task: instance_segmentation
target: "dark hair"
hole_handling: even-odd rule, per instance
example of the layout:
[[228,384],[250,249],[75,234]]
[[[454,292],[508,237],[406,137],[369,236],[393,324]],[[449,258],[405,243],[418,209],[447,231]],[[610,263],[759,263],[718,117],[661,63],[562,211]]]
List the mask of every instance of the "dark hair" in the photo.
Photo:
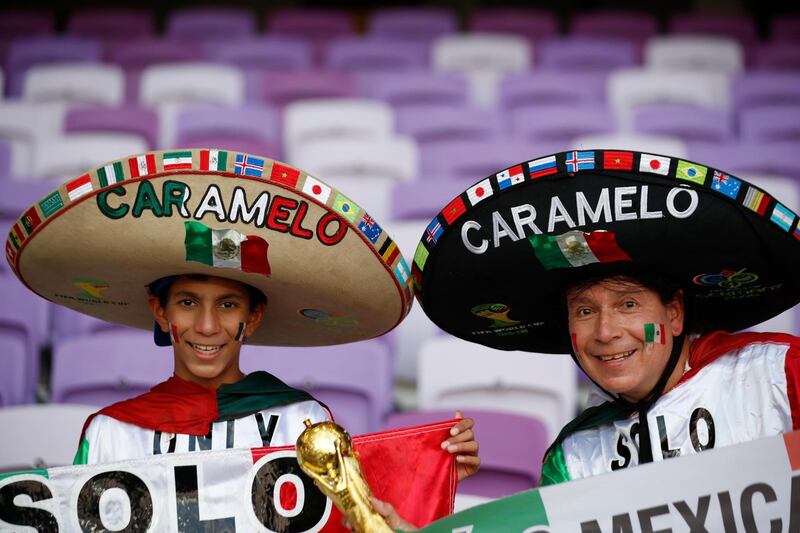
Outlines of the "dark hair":
[[[158,298],[159,304],[162,308],[166,307],[170,288],[174,282],[181,278],[199,281],[207,281],[211,276],[200,274],[183,274],[183,275],[163,277],[147,285],[148,293],[152,296]],[[264,293],[248,284],[243,284],[247,290],[251,310],[261,304],[266,306],[267,302],[267,298]]]

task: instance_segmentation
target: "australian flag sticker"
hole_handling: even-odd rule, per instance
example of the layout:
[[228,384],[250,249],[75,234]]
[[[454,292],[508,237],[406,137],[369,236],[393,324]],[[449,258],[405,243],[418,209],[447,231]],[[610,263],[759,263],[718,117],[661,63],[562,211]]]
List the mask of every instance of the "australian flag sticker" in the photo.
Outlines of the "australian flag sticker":
[[372,217],[365,213],[359,223],[358,228],[361,233],[365,235],[370,242],[374,245],[382,233],[382,228],[376,223]]

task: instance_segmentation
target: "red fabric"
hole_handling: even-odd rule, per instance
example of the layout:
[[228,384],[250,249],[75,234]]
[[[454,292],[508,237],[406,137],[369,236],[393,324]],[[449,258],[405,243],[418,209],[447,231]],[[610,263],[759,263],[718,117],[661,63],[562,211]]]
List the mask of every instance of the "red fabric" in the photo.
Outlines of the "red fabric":
[[[400,517],[417,526],[421,527],[452,513],[457,484],[457,471],[453,456],[441,448],[440,444],[450,436],[449,430],[459,421],[453,420],[353,437],[354,448],[358,454],[363,472],[375,496],[393,505]],[[342,514],[334,507],[330,517],[321,531],[326,533],[347,531],[342,525]],[[276,448],[259,448],[251,450],[254,463],[267,454],[279,449],[292,449],[292,447]]]
[[205,388],[198,384],[174,376],[157,385],[148,392],[134,398],[115,403],[102,409],[88,418],[83,428],[81,440],[93,417],[100,414],[142,427],[166,432],[202,436],[207,435],[213,422],[218,418],[216,390]]
[[268,245],[267,241],[260,237],[253,235],[248,235],[246,240],[242,241],[240,246],[241,254],[241,265],[242,271],[259,274],[269,277],[272,273],[268,259]]

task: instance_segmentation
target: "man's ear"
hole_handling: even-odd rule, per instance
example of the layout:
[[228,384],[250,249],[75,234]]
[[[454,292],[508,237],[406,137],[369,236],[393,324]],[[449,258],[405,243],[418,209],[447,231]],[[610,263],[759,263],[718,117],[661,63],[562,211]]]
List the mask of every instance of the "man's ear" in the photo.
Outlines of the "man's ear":
[[169,333],[169,325],[166,316],[166,310],[162,307],[158,298],[154,296],[148,296],[148,305],[156,323],[157,323],[163,332]]
[[251,310],[249,315],[247,319],[245,330],[245,337],[250,337],[258,328],[263,320],[265,307],[263,303],[259,303]]
[[670,322],[669,325],[673,336],[678,336],[684,331],[685,323],[685,313],[684,294],[683,290],[679,290],[673,300],[667,304],[667,311]]

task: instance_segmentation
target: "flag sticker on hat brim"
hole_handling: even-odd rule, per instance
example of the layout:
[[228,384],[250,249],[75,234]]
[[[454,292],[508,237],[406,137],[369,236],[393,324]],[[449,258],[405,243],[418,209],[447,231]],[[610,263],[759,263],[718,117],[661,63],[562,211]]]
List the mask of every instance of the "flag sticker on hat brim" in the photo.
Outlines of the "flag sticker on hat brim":
[[468,189],[467,192],[468,199],[471,205],[474,206],[492,195],[494,191],[493,191],[490,178],[486,178]]
[[21,240],[14,230],[14,226],[9,232],[9,236],[8,239],[16,251],[18,251],[20,247],[21,243]]
[[326,204],[331,193],[331,188],[320,181],[310,176],[306,176],[302,191],[304,193],[312,197],[321,203]]
[[343,217],[352,223],[355,223],[356,217],[360,211],[360,208],[344,195],[337,193],[336,198],[333,204],[333,209]]
[[265,163],[264,159],[242,154],[237,154],[234,167],[234,174],[257,177],[261,177],[263,173]]
[[669,172],[671,158],[642,153],[640,156],[640,161],[639,168],[640,172],[644,172],[653,173],[666,176]]
[[571,152],[567,152],[566,157],[565,164],[568,172],[576,172],[582,170],[591,170],[595,168],[595,151],[573,151]]
[[401,258],[394,270],[396,276],[401,285],[405,285],[408,281],[410,273],[407,265],[404,259]]
[[106,187],[121,182],[125,179],[121,162],[118,161],[97,169],[97,176],[101,187]]
[[83,196],[93,191],[93,187],[89,173],[82,176],[66,184],[66,189],[69,200],[74,201]]
[[420,270],[424,270],[425,265],[429,256],[429,252],[422,242],[419,242],[414,257],[413,262]]
[[442,215],[445,219],[448,224],[452,224],[456,220],[463,214],[466,212],[466,207],[461,197],[459,196],[455,198],[448,204],[445,207],[442,211]]
[[384,230],[380,227],[377,223],[368,213],[364,213],[358,225],[358,229],[374,246]]
[[41,219],[35,207],[36,206],[29,208],[21,218],[21,221],[26,232],[29,236],[36,228],[41,223]]
[[163,167],[165,171],[172,170],[191,169],[193,165],[192,155],[192,151],[180,151],[176,152],[165,152],[162,157]]
[[228,152],[220,150],[200,150],[200,170],[217,171],[227,171]]
[[499,189],[502,190],[518,184],[524,182],[524,172],[521,165],[517,165],[501,172],[496,174]]
[[795,219],[795,214],[790,210],[778,202],[774,208],[770,218],[771,221],[787,232],[789,231]]
[[389,265],[393,264],[394,261],[400,253],[399,249],[396,244],[392,239],[387,236],[386,240],[382,243],[379,253],[385,262]]
[[605,170],[632,170],[633,166],[633,152],[615,151],[606,151],[603,155],[603,165]]
[[711,189],[725,195],[734,200],[737,198],[741,185],[741,181],[731,176],[716,170],[715,170],[712,177]]
[[426,228],[424,239],[426,243],[433,245],[437,244],[438,238],[443,234],[443,228],[440,221],[436,216],[429,224]]
[[38,203],[39,207],[46,219],[59,210],[64,206],[63,199],[59,191],[54,191]]
[[155,154],[146,154],[128,159],[128,163],[131,177],[134,178],[145,176],[156,173],[156,167]]
[[594,263],[605,263],[617,261],[631,261],[630,257],[617,243],[615,234],[611,231],[599,230],[587,233],[577,230],[573,230],[558,236],[546,235],[531,235],[528,239],[533,248],[535,255],[546,270],[579,267]]
[[767,194],[752,186],[748,186],[747,192],[743,201],[743,205],[752,211],[760,215],[764,215],[771,198]]
[[300,174],[299,170],[285,166],[279,163],[274,162],[270,174],[270,180],[287,185],[293,188],[296,188]]
[[193,221],[184,222],[185,232],[184,246],[185,246],[186,261],[192,261],[219,268],[231,268],[268,277],[272,274],[268,259],[268,242],[260,236],[252,235],[246,235],[231,229],[213,229],[199,222]]
[[549,175],[556,174],[557,172],[556,157],[555,155],[533,160],[528,163],[530,175],[532,179],[538,178]]
[[693,163],[681,160],[678,160],[676,171],[676,178],[687,181],[703,185],[708,171],[707,167]]

